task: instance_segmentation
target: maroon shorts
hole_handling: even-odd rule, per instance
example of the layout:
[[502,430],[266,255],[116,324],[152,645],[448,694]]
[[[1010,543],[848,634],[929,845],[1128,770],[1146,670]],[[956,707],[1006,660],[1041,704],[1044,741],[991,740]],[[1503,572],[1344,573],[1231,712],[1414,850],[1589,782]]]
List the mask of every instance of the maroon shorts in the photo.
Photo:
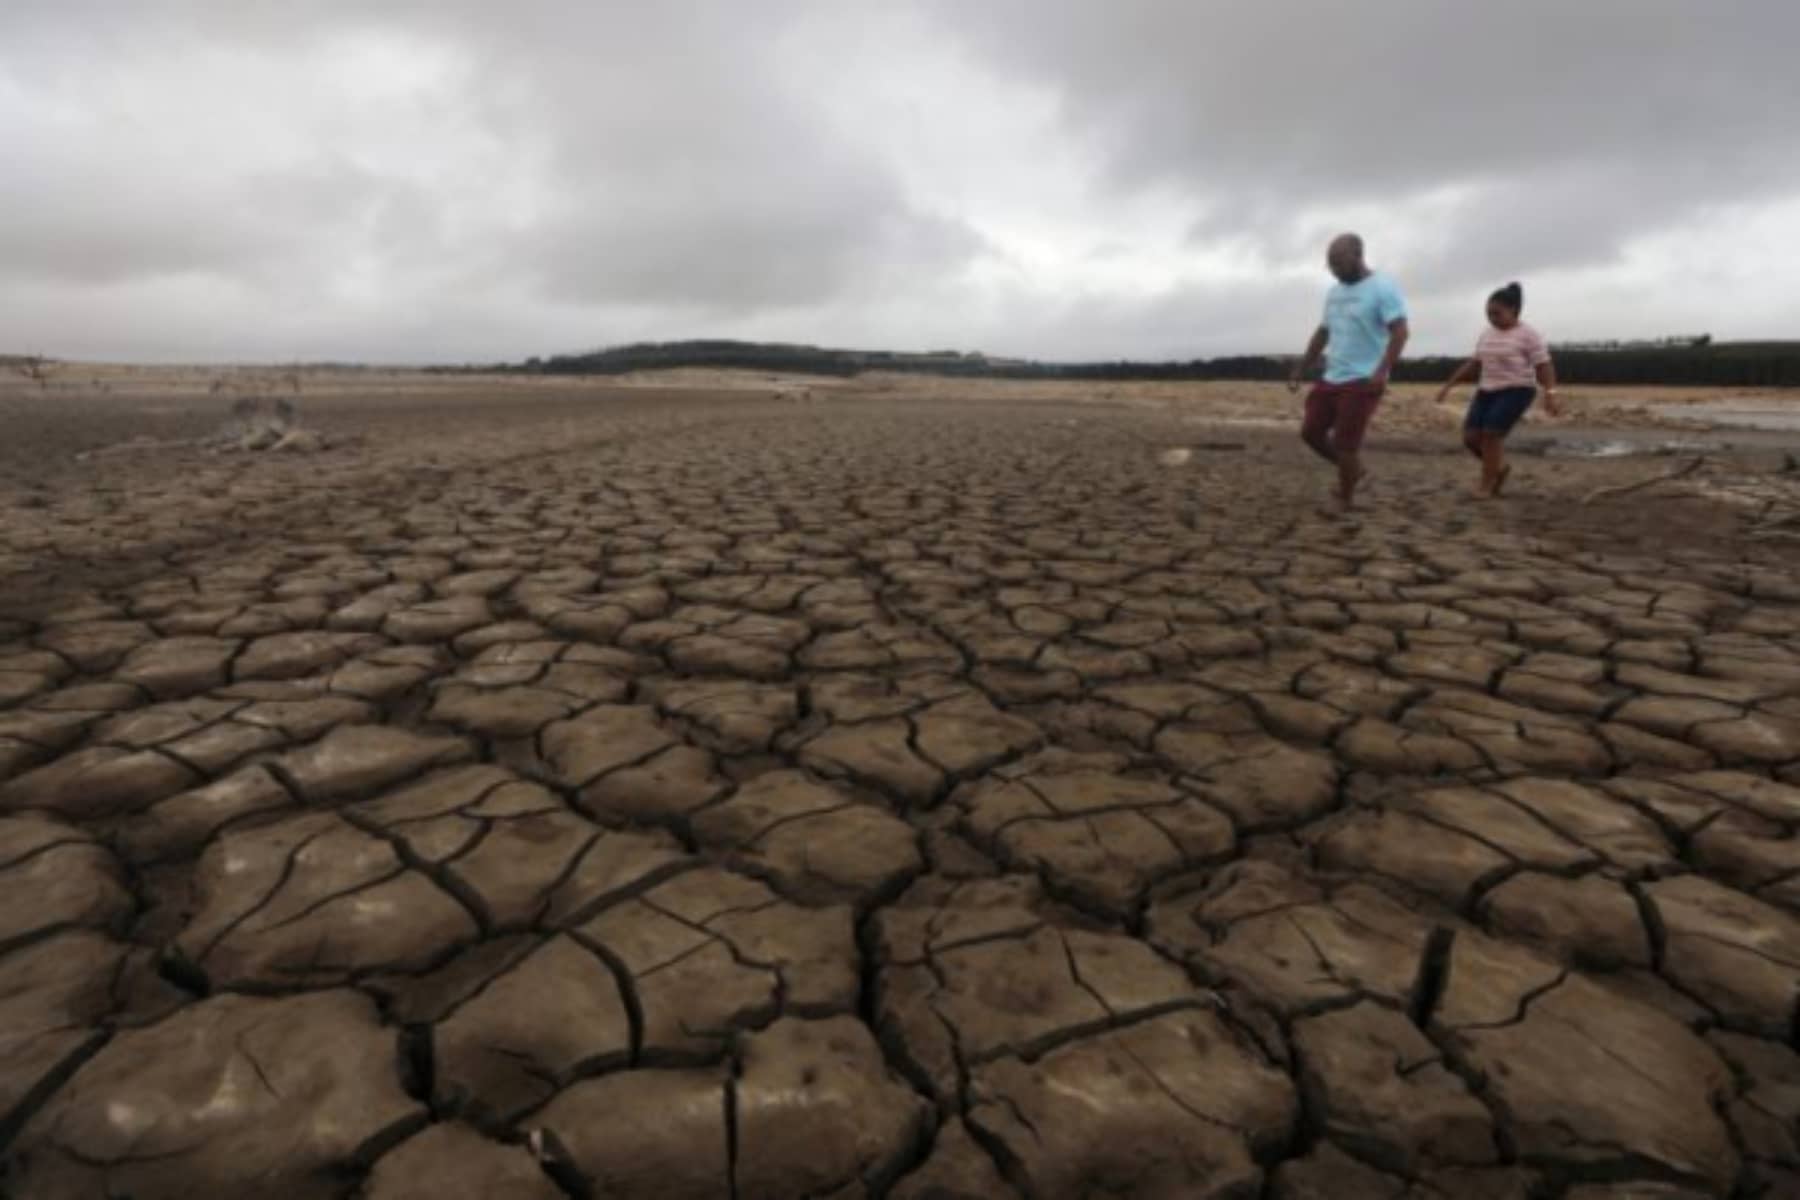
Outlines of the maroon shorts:
[[1345,383],[1318,382],[1307,396],[1302,434],[1309,442],[1319,442],[1329,435],[1332,445],[1339,450],[1354,451],[1360,448],[1369,425],[1384,393],[1366,380]]

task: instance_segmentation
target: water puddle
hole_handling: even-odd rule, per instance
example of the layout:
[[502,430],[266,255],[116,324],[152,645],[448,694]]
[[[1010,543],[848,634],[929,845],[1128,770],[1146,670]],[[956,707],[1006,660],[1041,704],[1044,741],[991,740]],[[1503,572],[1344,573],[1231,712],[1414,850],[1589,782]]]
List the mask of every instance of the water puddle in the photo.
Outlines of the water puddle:
[[1711,440],[1671,439],[1664,436],[1635,437],[1603,434],[1589,435],[1565,435],[1532,442],[1523,442],[1516,448],[1522,453],[1533,453],[1552,458],[1599,459],[1708,453],[1724,449],[1723,443]]
[[1271,429],[1286,430],[1295,427],[1295,421],[1290,418],[1281,418],[1254,416],[1213,415],[1190,415],[1182,418],[1182,423],[1186,425],[1232,427],[1251,429]]
[[1218,441],[1206,441],[1184,446],[1170,447],[1157,454],[1157,461],[1164,466],[1177,467],[1188,464],[1193,458],[1196,451],[1219,453],[1220,452],[1241,452],[1247,449],[1247,444],[1242,442]]
[[1718,401],[1681,405],[1659,405],[1649,410],[1659,418],[1706,426],[1780,433],[1800,433],[1800,397],[1791,402],[1773,401],[1752,402],[1741,400]]

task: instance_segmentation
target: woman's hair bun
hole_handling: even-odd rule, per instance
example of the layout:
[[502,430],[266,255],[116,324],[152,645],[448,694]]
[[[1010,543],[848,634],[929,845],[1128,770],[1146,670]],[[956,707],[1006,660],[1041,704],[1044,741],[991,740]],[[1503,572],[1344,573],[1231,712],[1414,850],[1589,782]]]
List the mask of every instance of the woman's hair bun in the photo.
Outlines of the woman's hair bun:
[[1513,281],[1491,294],[1490,301],[1499,303],[1516,312],[1522,309],[1523,301],[1523,291],[1522,286],[1518,281]]

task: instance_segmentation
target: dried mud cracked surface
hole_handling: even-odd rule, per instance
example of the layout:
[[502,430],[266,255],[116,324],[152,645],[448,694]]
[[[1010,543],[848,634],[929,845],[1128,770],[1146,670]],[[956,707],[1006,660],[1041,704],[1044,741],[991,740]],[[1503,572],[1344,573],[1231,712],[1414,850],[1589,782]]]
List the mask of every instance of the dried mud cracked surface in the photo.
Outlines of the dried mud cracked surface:
[[679,395],[447,416],[415,437],[293,463],[175,459],[12,494],[0,560],[0,1194],[17,1197],[708,1197],[1551,1198],[1557,1200],[1800,1195],[1800,567],[1688,512],[1574,513],[1571,498],[1617,467],[1522,467],[1517,501],[1472,507],[1458,458],[1377,451],[1368,507],[1354,522],[1319,515],[1326,479],[1287,439],[1258,439],[1170,472],[1154,456],[1172,423],[1141,413],[1031,405],[794,406]]

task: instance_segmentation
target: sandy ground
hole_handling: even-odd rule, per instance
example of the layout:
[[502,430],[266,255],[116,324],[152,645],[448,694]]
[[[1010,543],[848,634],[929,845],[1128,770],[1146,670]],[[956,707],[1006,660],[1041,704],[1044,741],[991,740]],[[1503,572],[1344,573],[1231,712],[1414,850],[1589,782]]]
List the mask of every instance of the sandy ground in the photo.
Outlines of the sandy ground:
[[[1629,1198],[1800,1195],[1800,557],[1792,540],[1800,483],[1783,444],[1600,460],[1522,453],[1505,499],[1475,503],[1451,414],[1405,388],[1382,413],[1361,510],[1333,513],[1325,474],[1292,437],[1297,403],[1278,388],[970,384],[889,377],[833,383],[693,374],[617,383],[321,373],[299,389],[318,454],[227,453],[207,444],[230,405],[205,372],[124,372],[0,398],[0,1195],[12,1197],[926,1197]],[[1642,408],[1671,396],[1580,392],[1560,437],[1663,433]]]
[[[163,367],[65,364],[54,367],[44,387],[15,372],[0,373],[0,426],[9,432],[0,446],[0,468],[44,467],[75,453],[137,439],[194,438],[215,431],[237,396],[294,397],[316,419],[355,425],[384,416],[445,407],[460,409],[520,401],[616,395],[621,387],[656,395],[691,392],[821,403],[851,399],[1100,405],[1174,414],[1202,423],[1287,426],[1299,406],[1281,385],[1233,383],[1026,382],[952,379],[896,373],[871,373],[849,379],[701,369],[634,373],[610,379],[534,376],[449,375],[387,369]],[[1707,405],[1734,404],[1800,412],[1800,394],[1775,389],[1575,388],[1565,390],[1566,419],[1553,421],[1537,411],[1527,424],[1532,429],[1688,429],[1693,424],[1666,416],[1666,410],[1692,409],[1699,420]],[[1433,404],[1436,387],[1404,384],[1393,389],[1383,409],[1378,431],[1388,436],[1455,431],[1460,425],[1467,388],[1446,405]]]

